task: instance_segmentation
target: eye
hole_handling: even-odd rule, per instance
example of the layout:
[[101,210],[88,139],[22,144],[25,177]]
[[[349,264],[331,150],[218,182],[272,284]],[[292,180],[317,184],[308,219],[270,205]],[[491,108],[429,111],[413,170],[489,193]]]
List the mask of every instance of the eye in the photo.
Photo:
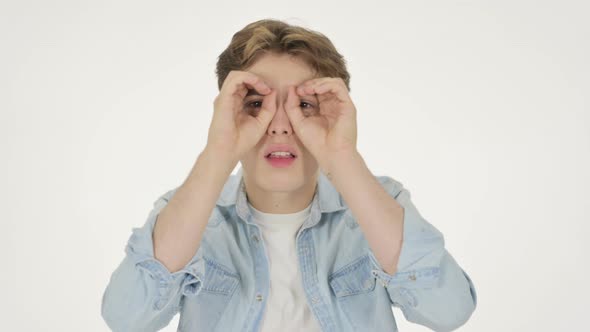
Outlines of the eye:
[[261,108],[262,101],[253,101],[245,103],[244,107],[244,111],[245,111],[252,115],[256,116],[259,111],[260,106]]
[[[262,101],[251,101],[253,102],[246,103],[245,107],[252,107],[256,108],[261,107]],[[253,105],[256,104],[256,106]]]
[[316,114],[317,112],[314,105],[310,103],[303,101],[300,104],[300,106],[302,110],[304,116],[308,117]]
[[300,105],[306,104],[310,106],[306,107],[301,107],[304,108],[313,108],[313,105],[307,102],[303,101],[302,101]]
[[[257,100],[245,103],[244,108],[247,112],[252,113],[257,113],[262,105],[262,101],[258,100]],[[301,101],[300,106],[304,112],[304,115],[309,116],[312,112],[313,114],[314,105],[310,103],[303,101]]]

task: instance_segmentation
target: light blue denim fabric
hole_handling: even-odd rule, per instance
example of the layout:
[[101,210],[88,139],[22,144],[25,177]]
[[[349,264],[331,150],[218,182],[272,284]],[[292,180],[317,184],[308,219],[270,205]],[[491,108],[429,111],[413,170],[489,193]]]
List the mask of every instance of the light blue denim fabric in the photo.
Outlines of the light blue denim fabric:
[[[398,331],[391,305],[398,307],[408,321],[425,326],[435,331],[451,331],[461,326],[469,319],[476,307],[477,297],[473,282],[446,249],[443,234],[420,215],[410,199],[410,192],[399,182],[387,176],[376,177],[387,192],[404,207],[404,221],[403,242],[397,272],[393,275],[386,273],[376,259],[360,227],[340,195],[324,174],[320,173],[309,217],[297,234],[296,243],[300,271],[308,305],[324,331]],[[174,315],[180,312],[179,331],[259,331],[269,292],[269,269],[265,245],[260,231],[249,211],[240,168],[237,174],[229,177],[212,212],[198,251],[182,270],[171,273],[153,255],[152,233],[157,216],[178,188],[172,189],[158,198],[143,227],[133,229],[125,249],[126,255],[111,277],[102,297],[101,315],[113,331],[157,331],[168,325]]]

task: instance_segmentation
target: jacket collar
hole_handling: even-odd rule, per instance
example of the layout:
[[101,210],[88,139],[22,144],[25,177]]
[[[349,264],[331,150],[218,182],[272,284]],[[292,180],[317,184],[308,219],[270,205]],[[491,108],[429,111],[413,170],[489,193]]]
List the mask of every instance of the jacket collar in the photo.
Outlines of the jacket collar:
[[[333,212],[345,209],[344,204],[340,195],[336,189],[320,170],[314,195],[309,220],[305,223],[311,226],[318,222],[320,217],[319,213],[326,213]],[[224,185],[220,197],[215,204],[228,207],[235,204],[238,215],[250,223],[250,212],[247,203],[247,198],[243,178],[243,167],[240,167],[236,175],[231,175]]]

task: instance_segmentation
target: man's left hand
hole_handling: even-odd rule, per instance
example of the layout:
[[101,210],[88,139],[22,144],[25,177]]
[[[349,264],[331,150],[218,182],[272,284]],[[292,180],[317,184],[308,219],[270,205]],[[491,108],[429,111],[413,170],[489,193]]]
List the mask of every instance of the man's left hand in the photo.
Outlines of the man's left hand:
[[[351,152],[356,152],[357,131],[356,118],[356,109],[351,99],[344,81],[340,78],[324,77],[311,79],[296,87],[290,85],[285,106],[285,110],[296,135],[318,162],[333,155]],[[312,108],[301,108],[302,101],[312,104]]]

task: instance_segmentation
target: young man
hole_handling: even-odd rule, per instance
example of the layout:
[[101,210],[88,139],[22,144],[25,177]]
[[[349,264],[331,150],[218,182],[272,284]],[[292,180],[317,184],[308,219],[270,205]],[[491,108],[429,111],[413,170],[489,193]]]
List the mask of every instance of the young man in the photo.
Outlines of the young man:
[[[214,112],[206,146],[183,184],[158,197],[144,227],[134,228],[126,248],[126,256],[113,274],[103,295],[102,316],[114,331],[156,331],[166,326],[177,312],[181,313],[179,331],[397,331],[391,305],[399,307],[407,320],[426,326],[436,331],[450,331],[464,324],[476,308],[476,294],[473,282],[445,248],[443,234],[422,217],[410,200],[410,193],[401,183],[389,177],[372,175],[356,148],[356,109],[349,95],[349,77],[342,57],[327,38],[319,33],[273,20],[253,22],[234,35],[228,49],[221,54],[217,66],[220,92],[214,102]],[[230,174],[239,161],[242,166],[237,175]]]

